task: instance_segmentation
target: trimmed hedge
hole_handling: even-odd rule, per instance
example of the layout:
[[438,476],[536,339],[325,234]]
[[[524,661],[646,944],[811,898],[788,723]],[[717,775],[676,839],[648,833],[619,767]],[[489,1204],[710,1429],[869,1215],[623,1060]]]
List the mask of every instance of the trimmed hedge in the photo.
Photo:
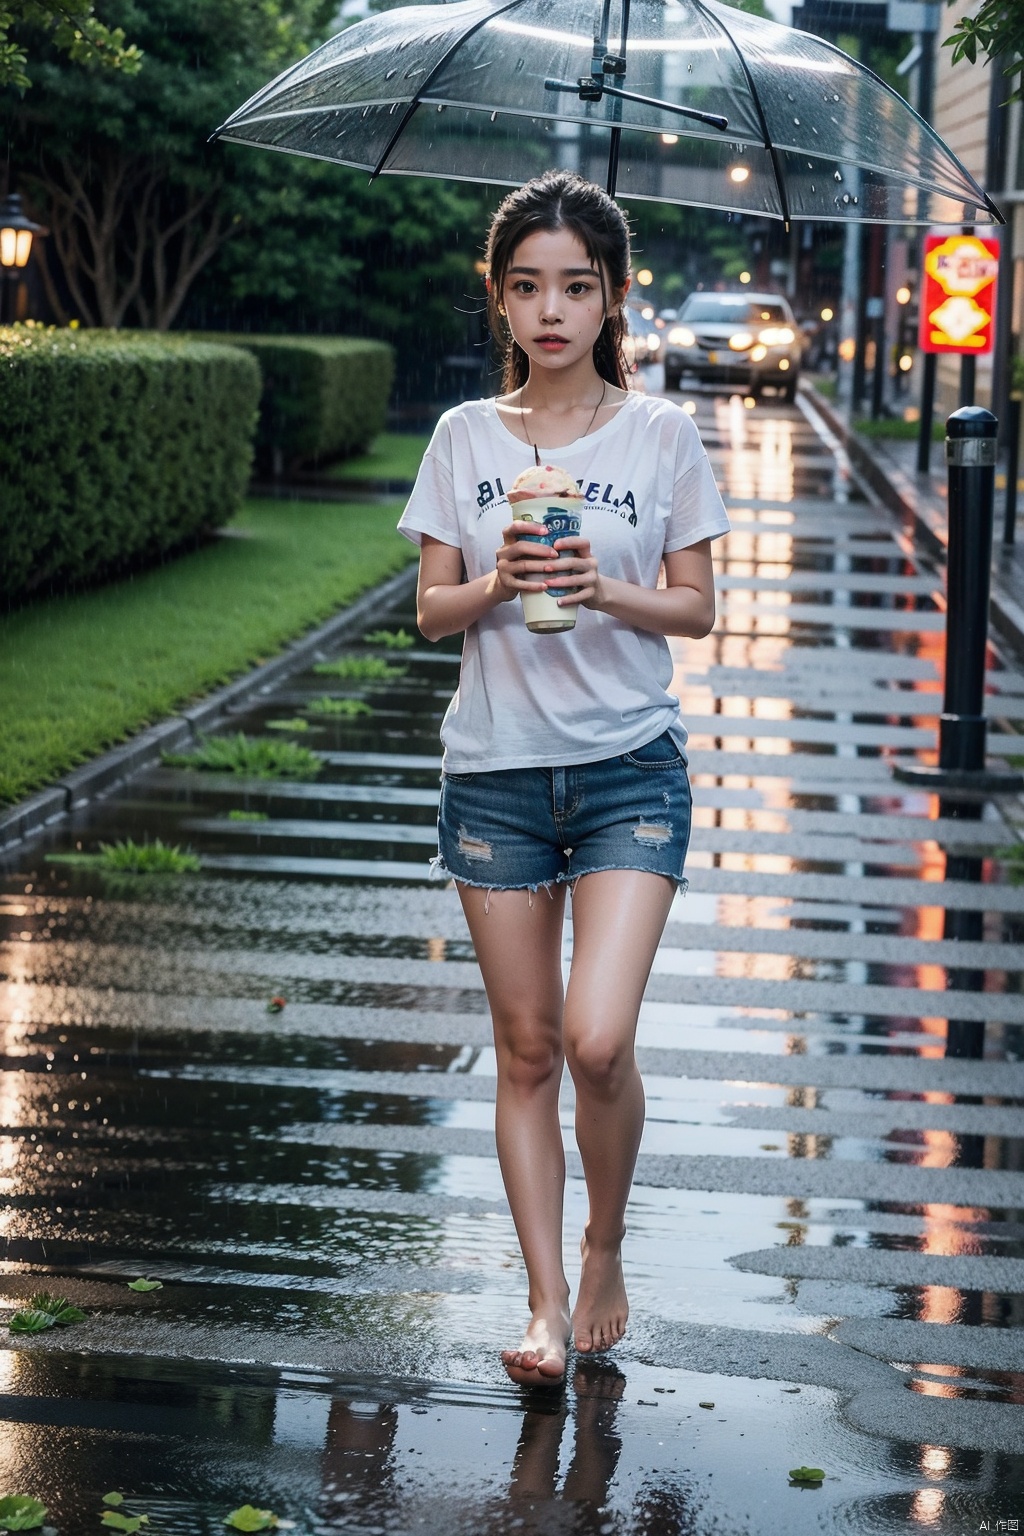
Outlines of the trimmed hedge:
[[383,429],[394,370],[393,348],[385,342],[341,337],[270,336],[227,333],[205,333],[211,338],[249,350],[258,360],[264,381],[257,438],[257,459],[262,470],[276,473],[292,465],[322,462],[364,451]]
[[0,331],[0,596],[9,599],[49,588],[78,584],[133,561],[155,557],[202,532],[226,524],[239,511],[251,468],[253,432],[260,390],[259,368],[248,353],[228,346],[148,334],[17,326]]

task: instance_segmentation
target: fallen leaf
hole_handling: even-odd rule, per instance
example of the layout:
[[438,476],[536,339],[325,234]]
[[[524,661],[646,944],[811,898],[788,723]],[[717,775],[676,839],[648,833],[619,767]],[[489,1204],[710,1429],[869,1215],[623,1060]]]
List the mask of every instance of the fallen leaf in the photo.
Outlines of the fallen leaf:
[[107,1509],[102,1513],[101,1520],[104,1527],[125,1533],[125,1536],[135,1536],[142,1526],[148,1524],[148,1516],[144,1515],[133,1517],[119,1513],[112,1509]]
[[140,1277],[135,1280],[128,1283],[128,1288],[136,1292],[143,1293],[148,1293],[163,1288],[163,1284],[161,1281]]
[[112,1506],[119,1506],[125,1502],[125,1496],[119,1492],[113,1491],[102,1496],[102,1502],[107,1505]]
[[18,1531],[38,1529],[42,1526],[48,1512],[46,1506],[40,1501],[30,1496],[22,1495],[9,1495],[0,1498],[0,1529],[7,1531]]
[[241,1532],[257,1532],[275,1527],[278,1523],[277,1518],[271,1511],[258,1509],[250,1504],[245,1504],[225,1517],[224,1523]]
[[824,1480],[825,1473],[822,1469],[804,1466],[789,1470],[789,1476],[791,1482],[801,1484],[817,1484]]
[[699,1402],[698,1406],[703,1409],[713,1409],[715,1406],[714,1402],[707,1401]]
[[281,1012],[286,1006],[286,1000],[283,996],[277,995],[270,999],[267,1005],[267,1012],[273,1014]]

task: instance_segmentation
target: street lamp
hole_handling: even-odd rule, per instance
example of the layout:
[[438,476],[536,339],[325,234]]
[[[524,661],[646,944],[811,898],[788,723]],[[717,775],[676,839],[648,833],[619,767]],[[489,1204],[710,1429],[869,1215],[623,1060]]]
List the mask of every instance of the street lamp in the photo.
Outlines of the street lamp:
[[[24,211],[20,195],[13,193],[7,196],[0,208],[0,272],[4,278],[19,279],[30,258],[34,236],[47,234],[46,229],[28,218]],[[0,282],[0,319],[2,319],[2,282]]]

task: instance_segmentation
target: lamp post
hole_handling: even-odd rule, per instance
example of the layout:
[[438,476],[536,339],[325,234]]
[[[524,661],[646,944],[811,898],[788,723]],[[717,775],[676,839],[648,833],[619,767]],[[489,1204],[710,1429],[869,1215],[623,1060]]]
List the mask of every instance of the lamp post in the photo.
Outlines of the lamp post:
[[4,285],[2,279],[7,278],[17,281],[26,267],[30,258],[34,237],[45,235],[48,230],[26,217],[19,194],[13,193],[7,196],[0,207],[0,299],[0,322],[3,322],[3,299]]

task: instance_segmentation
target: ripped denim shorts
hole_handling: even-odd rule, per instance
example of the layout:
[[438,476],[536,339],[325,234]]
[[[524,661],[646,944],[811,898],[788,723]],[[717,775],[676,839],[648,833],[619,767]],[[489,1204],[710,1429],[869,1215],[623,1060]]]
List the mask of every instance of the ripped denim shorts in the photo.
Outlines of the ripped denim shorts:
[[437,876],[492,890],[550,887],[554,883],[572,883],[585,874],[617,869],[640,870],[663,875],[685,890],[683,869],[690,834],[691,796],[685,760],[668,732],[645,745],[606,760],[565,767],[522,768],[442,776],[438,826],[440,856],[433,862]]

